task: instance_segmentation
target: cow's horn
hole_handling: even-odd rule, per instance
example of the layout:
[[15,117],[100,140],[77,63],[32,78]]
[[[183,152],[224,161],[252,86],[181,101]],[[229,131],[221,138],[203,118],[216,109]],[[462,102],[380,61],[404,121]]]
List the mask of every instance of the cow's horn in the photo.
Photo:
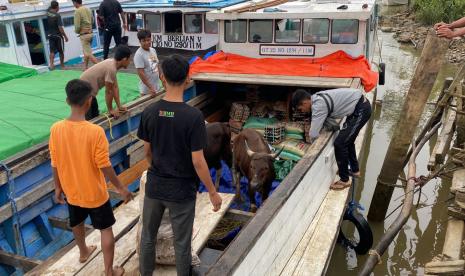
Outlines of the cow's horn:
[[247,153],[249,157],[253,157],[252,156],[255,152],[250,149],[246,140],[243,141],[245,141],[245,145]]
[[269,155],[274,159],[276,159],[281,153],[284,149],[284,147],[282,147],[277,153],[271,154]]

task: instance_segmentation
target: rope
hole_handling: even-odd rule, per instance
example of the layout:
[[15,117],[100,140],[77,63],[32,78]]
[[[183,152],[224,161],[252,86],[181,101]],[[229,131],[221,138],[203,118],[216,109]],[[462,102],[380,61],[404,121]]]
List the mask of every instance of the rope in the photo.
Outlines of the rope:
[[105,113],[102,114],[106,117],[106,118],[108,122],[109,126],[110,138],[113,140],[114,139],[113,135],[112,126],[112,122],[110,117]]
[[401,185],[393,184],[385,182],[378,177],[377,180],[377,181],[379,184],[391,187],[398,188],[405,188],[405,186]]
[[407,181],[413,180],[415,182],[415,186],[419,186],[421,187],[426,184],[426,180],[429,178],[425,177],[427,176],[421,175],[418,177],[413,176],[408,178]]
[[5,169],[9,191],[8,196],[7,196],[11,206],[12,211],[13,229],[15,236],[16,253],[23,255],[25,255],[24,245],[24,241],[22,236],[20,228],[21,228],[16,201],[14,196],[15,192],[15,186],[14,179],[11,177],[12,173],[11,169],[4,163],[0,161],[0,167],[3,167]]
[[377,265],[378,263],[378,265],[381,264],[382,264],[382,260],[380,255],[376,250],[372,249],[370,249],[368,254],[374,256],[376,256],[378,261]]

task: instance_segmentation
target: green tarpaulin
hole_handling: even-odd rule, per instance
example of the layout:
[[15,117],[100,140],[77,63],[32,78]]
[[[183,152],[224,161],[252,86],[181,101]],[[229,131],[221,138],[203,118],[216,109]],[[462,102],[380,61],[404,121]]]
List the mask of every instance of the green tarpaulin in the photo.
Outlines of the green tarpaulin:
[[10,64],[2,63],[0,61],[0,83],[1,83],[14,79],[18,78],[22,78],[36,75],[38,74],[36,70],[31,68],[28,68]]
[[[58,70],[21,79],[14,79],[0,84],[0,95],[1,99],[0,112],[0,161],[32,146],[40,143],[48,139],[50,127],[56,121],[66,118],[69,114],[69,107],[65,101],[66,97],[65,90],[66,83],[72,79],[78,78],[82,72],[78,71],[61,71]],[[137,75],[132,74],[118,73],[118,80],[121,102],[126,103],[135,99],[139,96]],[[106,107],[104,99],[104,91],[100,91],[97,98],[99,103],[100,112],[106,111]]]

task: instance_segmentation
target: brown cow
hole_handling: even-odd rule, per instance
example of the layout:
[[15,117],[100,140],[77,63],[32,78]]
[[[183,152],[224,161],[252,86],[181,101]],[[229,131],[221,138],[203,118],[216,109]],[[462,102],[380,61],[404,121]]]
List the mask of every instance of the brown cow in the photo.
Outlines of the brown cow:
[[250,199],[252,212],[256,212],[255,192],[260,191],[263,203],[267,199],[268,195],[271,190],[272,182],[275,178],[275,172],[273,164],[274,159],[279,156],[280,152],[273,154],[262,136],[256,130],[250,129],[244,129],[235,137],[233,145],[233,176],[236,187],[236,197],[240,199],[240,183],[241,175],[247,176],[248,182],[248,192]]
[[232,159],[232,153],[230,140],[231,136],[230,128],[228,123],[220,123],[216,122],[214,123],[209,123],[206,125],[207,135],[207,147],[204,151],[204,155],[207,162],[208,168],[215,168],[216,172],[216,176],[215,183],[216,188],[218,191],[220,178],[222,174],[222,169],[221,160],[225,161],[228,166],[231,167]]

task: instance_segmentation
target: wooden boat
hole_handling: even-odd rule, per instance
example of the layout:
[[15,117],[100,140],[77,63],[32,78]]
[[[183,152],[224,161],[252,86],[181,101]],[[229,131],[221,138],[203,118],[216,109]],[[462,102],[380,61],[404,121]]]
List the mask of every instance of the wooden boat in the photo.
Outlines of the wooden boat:
[[[221,214],[202,226],[201,239],[197,240],[195,248],[203,263],[198,273],[212,275],[322,275],[326,271],[337,236],[348,198],[349,189],[341,191],[330,191],[329,186],[335,178],[336,170],[333,142],[338,133],[324,131],[304,156],[259,209],[256,214],[224,208]],[[219,49],[254,57],[269,55],[268,51],[291,53],[304,49],[305,56],[320,57],[333,51],[346,49],[352,55],[366,54],[369,61],[373,60],[376,19],[375,10],[375,1],[370,1],[367,8],[361,8],[365,1],[352,1],[345,12],[337,11],[338,4],[319,1],[303,2],[298,1],[265,8],[277,8],[272,12],[263,12],[263,8],[251,12],[247,2],[207,14],[207,18],[219,20]],[[202,110],[208,122],[226,120],[230,102],[242,99],[244,86],[251,84],[280,90],[287,95],[299,86],[316,91],[324,89],[350,87],[362,89],[361,79],[354,77],[341,78],[275,75],[227,74],[205,72],[192,75],[195,84],[187,93],[195,96],[187,102]],[[306,44],[300,39],[295,43],[277,41],[273,30],[271,42],[258,43],[249,41],[247,34],[244,42],[231,42],[226,39],[226,25],[237,20],[245,21],[245,30],[248,35],[249,23],[259,20],[271,21],[272,31],[282,18],[288,18],[303,23],[307,19],[319,19],[323,17],[329,24],[325,43]],[[111,141],[111,148],[113,164],[133,176],[139,175],[144,167],[142,144],[135,139],[134,132],[138,124],[138,117],[145,106],[161,97],[155,99],[143,98],[129,105],[129,113],[116,121],[99,118],[95,121],[109,131],[110,125],[112,130],[120,133],[119,138]],[[0,262],[29,271],[29,275],[82,275],[98,269],[102,254],[98,249],[88,264],[78,264],[76,257],[76,248],[71,245],[43,262],[2,252]],[[130,276],[138,270],[138,257],[136,253],[135,228],[140,210],[132,203],[115,210],[118,221],[114,228],[116,235],[115,265],[123,265]],[[210,249],[204,243],[222,216],[242,222],[242,229],[232,242],[223,250]],[[46,143],[10,160],[9,167],[13,169],[13,177],[17,177],[37,167],[48,166]],[[341,19],[356,21],[356,43],[348,44],[335,43],[338,38],[330,26],[336,26]],[[34,191],[16,201],[24,209],[39,199],[52,195],[48,174],[45,183],[37,186]],[[172,275],[174,266],[159,266],[157,272]],[[357,140],[357,150],[359,152],[366,136],[363,128]],[[289,35],[303,34],[302,23],[296,30],[295,23]],[[99,235],[94,232],[88,235],[88,239],[97,243]],[[11,205],[2,206],[12,214]],[[55,226],[63,226],[63,222],[53,222]],[[236,32],[242,32],[242,28],[231,28]],[[196,217],[197,225],[204,218]],[[275,54],[275,58],[283,58],[281,54]],[[269,32],[265,27],[259,31]],[[245,12],[234,12],[245,8]],[[1,179],[6,180],[4,171]],[[127,184],[135,178],[129,178]],[[136,179],[132,185],[138,184]]]
[[[1,9],[0,10],[0,62],[24,66],[34,67],[41,70],[46,70],[45,67],[49,66],[49,45],[47,33],[47,10],[51,1],[8,1],[4,0],[0,2]],[[69,39],[65,44],[65,63],[69,65],[77,64],[82,62],[82,52],[80,40],[74,31],[74,13],[75,9],[71,0],[66,1],[59,1],[60,8],[59,12],[63,21],[63,27]],[[100,36],[97,24],[95,23],[92,30],[93,36],[92,47],[94,54],[99,55],[102,51],[103,40]],[[101,2],[98,0],[89,0],[84,3],[87,7],[91,9],[94,18],[94,22],[97,22],[97,11]],[[55,58],[55,64],[59,64],[58,54]]]

